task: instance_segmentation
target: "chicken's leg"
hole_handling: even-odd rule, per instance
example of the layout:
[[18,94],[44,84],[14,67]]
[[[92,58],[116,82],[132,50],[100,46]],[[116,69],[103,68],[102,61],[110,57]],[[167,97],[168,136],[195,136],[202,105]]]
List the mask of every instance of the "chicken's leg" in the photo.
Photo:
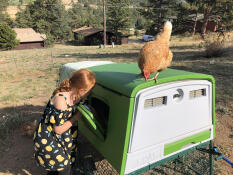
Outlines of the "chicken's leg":
[[146,80],[148,81],[155,80],[156,83],[157,81],[157,76],[158,76],[160,72],[157,72],[155,76],[152,78]]

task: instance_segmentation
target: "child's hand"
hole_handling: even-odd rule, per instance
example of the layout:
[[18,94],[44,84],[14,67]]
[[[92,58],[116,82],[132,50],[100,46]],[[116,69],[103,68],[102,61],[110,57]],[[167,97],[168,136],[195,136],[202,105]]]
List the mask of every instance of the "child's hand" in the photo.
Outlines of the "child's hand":
[[87,105],[88,107],[94,115],[95,116],[97,116],[96,110],[90,105]]
[[77,121],[82,117],[82,114],[78,111],[76,112],[75,113],[70,120],[72,124]]

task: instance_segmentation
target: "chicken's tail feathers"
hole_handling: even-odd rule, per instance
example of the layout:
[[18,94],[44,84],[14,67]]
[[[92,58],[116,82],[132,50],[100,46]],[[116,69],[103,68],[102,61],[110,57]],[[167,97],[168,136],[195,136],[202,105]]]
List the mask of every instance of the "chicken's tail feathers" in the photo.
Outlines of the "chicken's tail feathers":
[[160,38],[165,42],[169,42],[171,36],[172,28],[172,23],[170,21],[166,21],[164,24],[164,26],[163,30],[159,36],[159,38]]
[[164,31],[169,32],[171,33],[172,29],[172,23],[170,21],[166,21],[164,24]]

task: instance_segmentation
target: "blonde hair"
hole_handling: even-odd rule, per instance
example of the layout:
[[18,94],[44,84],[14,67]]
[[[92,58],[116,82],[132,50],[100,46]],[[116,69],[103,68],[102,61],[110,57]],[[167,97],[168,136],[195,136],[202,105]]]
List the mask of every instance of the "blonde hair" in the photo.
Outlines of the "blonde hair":
[[79,90],[82,89],[89,90],[95,85],[96,81],[95,76],[93,72],[87,69],[80,69],[80,70],[73,72],[71,77],[64,80],[63,80],[58,88],[54,90],[53,95],[54,95],[60,92],[67,92],[73,90],[76,92],[76,99],[80,100],[81,96],[80,98]]

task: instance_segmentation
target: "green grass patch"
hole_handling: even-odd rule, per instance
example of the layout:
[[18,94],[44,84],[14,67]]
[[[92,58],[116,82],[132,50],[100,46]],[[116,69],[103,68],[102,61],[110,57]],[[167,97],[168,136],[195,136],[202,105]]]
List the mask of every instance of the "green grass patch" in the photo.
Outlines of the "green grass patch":
[[9,95],[5,95],[1,97],[0,102],[12,102],[17,101],[17,97],[18,99],[17,95],[13,94],[7,94]]

